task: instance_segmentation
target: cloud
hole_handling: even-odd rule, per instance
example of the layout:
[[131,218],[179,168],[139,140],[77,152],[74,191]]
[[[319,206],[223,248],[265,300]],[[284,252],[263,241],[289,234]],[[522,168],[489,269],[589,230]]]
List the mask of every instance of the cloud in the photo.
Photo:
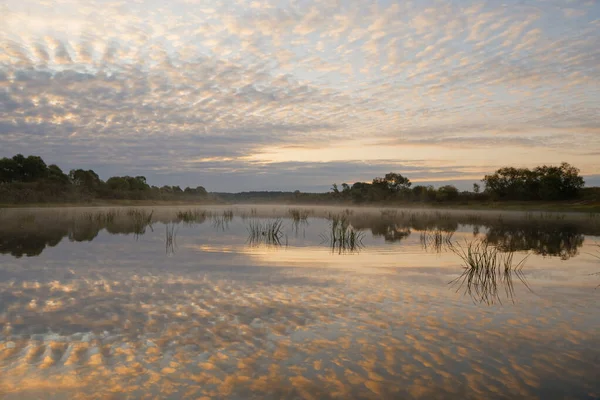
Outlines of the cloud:
[[[137,3],[83,4],[75,0],[30,7],[28,2],[8,1],[4,6],[5,23],[0,34],[0,157],[20,151],[43,154],[69,165],[81,160],[111,170],[111,157],[130,161],[129,169],[152,166],[164,170],[180,164],[174,160],[164,161],[165,149],[184,158],[236,157],[244,163],[268,147],[319,143],[332,149],[373,136],[395,145],[426,146],[444,153],[449,168],[462,162],[458,159],[450,162],[452,148],[480,150],[501,146],[503,150],[489,154],[488,165],[476,164],[477,168],[491,168],[510,158],[510,149],[527,147],[552,159],[555,149],[569,142],[574,163],[589,171],[596,166],[586,154],[599,147],[597,114],[600,89],[599,11],[592,2],[572,2],[565,9],[546,2],[515,3],[510,7],[472,2],[436,7],[408,3],[367,7],[356,1],[310,2],[301,8],[288,3],[248,2],[232,7],[227,2],[177,1],[167,9],[156,10]],[[371,154],[369,162],[376,163],[379,158]]]

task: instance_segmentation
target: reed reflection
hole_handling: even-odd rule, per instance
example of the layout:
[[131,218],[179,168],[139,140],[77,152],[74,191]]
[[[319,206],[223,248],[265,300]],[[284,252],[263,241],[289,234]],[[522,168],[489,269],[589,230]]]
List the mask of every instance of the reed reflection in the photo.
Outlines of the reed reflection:
[[512,302],[515,303],[515,291],[513,278],[516,277],[530,292],[531,290],[522,271],[528,256],[515,263],[514,258],[514,252],[502,252],[498,247],[492,246],[488,241],[476,240],[468,243],[464,246],[456,244],[450,246],[451,250],[463,261],[463,271],[461,275],[448,283],[452,286],[457,287],[457,292],[464,289],[464,294],[470,296],[475,303],[483,303],[491,305],[502,302],[502,289],[504,289],[505,297]]

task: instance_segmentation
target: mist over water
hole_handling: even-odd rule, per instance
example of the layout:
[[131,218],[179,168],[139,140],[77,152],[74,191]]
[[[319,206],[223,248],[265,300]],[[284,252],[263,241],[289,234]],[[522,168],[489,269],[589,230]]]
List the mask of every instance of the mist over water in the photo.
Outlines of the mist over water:
[[[569,214],[266,206],[194,208],[108,208],[0,210],[0,394],[6,398],[184,398],[361,398],[374,399],[423,398],[594,398],[600,396],[600,347],[599,326],[600,218],[593,214]],[[470,251],[496,258],[485,267],[469,267],[461,255]]]

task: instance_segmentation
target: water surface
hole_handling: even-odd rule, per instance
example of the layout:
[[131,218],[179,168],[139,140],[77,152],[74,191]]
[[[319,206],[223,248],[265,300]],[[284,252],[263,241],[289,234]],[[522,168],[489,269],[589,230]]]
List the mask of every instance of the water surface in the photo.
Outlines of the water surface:
[[[299,398],[303,399],[594,398],[600,397],[600,310],[598,306],[600,278],[600,218],[593,215],[443,211],[262,207],[0,210],[0,394],[9,399],[69,398]],[[483,241],[503,254],[513,253],[514,264],[526,258],[520,274],[499,275],[493,286],[471,286],[459,278],[465,269],[456,249]],[[355,242],[331,240],[332,225],[357,233]],[[252,226],[264,228],[278,221],[282,229],[274,240],[265,229],[253,235]]]

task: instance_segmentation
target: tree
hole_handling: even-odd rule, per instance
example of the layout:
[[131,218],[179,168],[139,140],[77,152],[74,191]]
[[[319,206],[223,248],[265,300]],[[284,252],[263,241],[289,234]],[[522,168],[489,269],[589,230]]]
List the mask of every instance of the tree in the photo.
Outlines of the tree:
[[412,184],[408,178],[404,177],[400,174],[391,172],[385,175],[385,179],[388,184],[388,188],[393,192],[398,192],[404,189],[408,189]]
[[[197,186],[195,190],[196,190],[196,194],[202,196],[207,196],[208,194],[207,190],[202,186]],[[294,192],[298,194],[301,192],[298,190],[297,190]]]
[[524,168],[517,168],[507,167],[498,169],[493,175],[486,175],[483,180],[486,187],[485,190],[496,198],[500,198],[520,200],[559,200],[568,199],[576,197],[580,189],[584,187],[584,182],[583,178],[579,176],[579,170],[567,163],[563,163],[559,166],[539,166],[532,170]]
[[65,185],[69,184],[69,177],[65,174],[64,173],[61,168],[54,164],[53,164],[49,166],[48,167],[48,179],[53,182]]
[[48,177],[48,169],[46,164],[41,157],[37,156],[30,156],[22,160],[21,169],[21,179],[25,182],[32,182]]
[[146,179],[144,176],[138,176],[134,177],[126,176],[127,177],[123,177],[128,181],[130,189],[131,190],[141,191],[150,189],[150,186],[147,184]]
[[14,159],[6,158],[2,158],[0,161],[0,183],[8,183],[12,182],[17,181],[17,165]]
[[432,185],[423,186],[425,185],[417,185],[412,188],[412,193],[413,199],[423,201],[432,201],[436,200],[437,196],[437,192]]
[[97,174],[92,170],[86,170],[79,169],[75,170],[71,170],[69,173],[69,179],[72,184],[76,186],[82,187],[87,189],[92,190],[96,189],[103,183]]
[[25,157],[21,154],[17,154],[10,159],[4,158],[0,160],[0,182],[8,183],[13,182],[32,182],[46,178],[48,175],[48,168],[40,156],[31,156]]
[[364,202],[367,198],[369,190],[371,185],[369,183],[361,182],[356,182],[352,185],[351,190],[351,195],[352,199],[354,202],[359,203]]
[[580,189],[584,186],[584,182],[583,178],[579,176],[579,169],[576,168],[565,162],[558,166],[543,166],[535,168],[534,172],[537,178],[537,186],[539,198],[543,200],[562,200],[576,197]]
[[131,189],[130,184],[130,183],[126,177],[110,177],[106,182],[106,184],[111,190],[116,191],[127,191]]
[[384,188],[392,193],[400,192],[399,191],[410,188],[411,184],[410,180],[400,174],[391,172],[386,174],[384,178],[375,178],[373,181],[373,185],[378,186],[376,187]]
[[477,183],[473,183],[473,192],[477,194],[480,193],[480,185]]
[[459,195],[458,189],[455,186],[451,185],[446,185],[441,187],[439,187],[437,192],[436,199],[438,201],[451,201],[457,199]]

